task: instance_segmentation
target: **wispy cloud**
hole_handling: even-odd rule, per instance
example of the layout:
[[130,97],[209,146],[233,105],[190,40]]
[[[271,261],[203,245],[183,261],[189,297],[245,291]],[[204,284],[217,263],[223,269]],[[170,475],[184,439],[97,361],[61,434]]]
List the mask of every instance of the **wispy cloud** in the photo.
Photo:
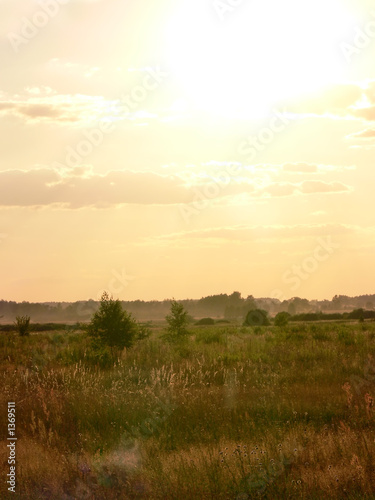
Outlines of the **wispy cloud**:
[[375,119],[375,101],[374,82],[368,82],[365,84],[353,83],[332,85],[314,93],[302,96],[297,99],[292,99],[284,104],[290,113],[306,115],[325,116],[334,116],[340,118],[358,118],[370,121]]
[[69,208],[80,208],[84,207],[107,208],[119,206],[125,204],[159,204],[164,205],[180,203],[187,199],[189,193],[181,184],[178,179],[160,175],[150,172],[110,171],[103,175],[92,172],[91,167],[82,166],[75,169],[60,171],[54,169],[40,168],[28,171],[14,170],[0,172],[0,206],[51,206]]
[[[228,227],[220,227],[174,233],[168,234],[153,238],[152,241],[161,245],[168,244],[172,241],[188,241],[201,240],[202,242],[219,241],[231,243],[239,243],[249,241],[257,242],[266,241],[276,241],[302,239],[307,237],[312,238],[327,235],[343,235],[352,234],[361,229],[356,226],[352,226],[343,224],[307,224],[303,225],[272,225],[266,226],[244,225],[239,225]],[[151,238],[145,238],[140,244],[150,244]]]
[[116,106],[115,102],[105,100],[102,96],[95,96],[76,94],[72,95],[68,94],[64,95],[58,94],[51,89],[44,87],[34,87],[27,89],[23,95],[7,96],[2,95],[0,102],[0,115],[14,115],[28,123],[46,122],[59,124],[70,123],[81,123],[86,124],[97,120],[102,117],[111,116],[115,115]]
[[[0,206],[62,206],[66,208],[77,208],[86,207],[107,208],[127,204],[159,205],[186,204],[193,202],[198,190],[209,186],[213,179],[209,175],[192,177],[188,186],[184,178],[174,173],[162,174],[149,171],[111,170],[104,174],[95,173],[90,166],[84,165],[74,168],[50,168],[40,167],[29,170],[11,170],[0,172]],[[302,195],[338,193],[348,193],[352,188],[340,182],[328,182],[321,180],[306,180],[302,182],[274,182],[269,175],[253,178],[249,171],[218,192],[217,202],[227,204],[229,199],[244,195],[249,199]]]

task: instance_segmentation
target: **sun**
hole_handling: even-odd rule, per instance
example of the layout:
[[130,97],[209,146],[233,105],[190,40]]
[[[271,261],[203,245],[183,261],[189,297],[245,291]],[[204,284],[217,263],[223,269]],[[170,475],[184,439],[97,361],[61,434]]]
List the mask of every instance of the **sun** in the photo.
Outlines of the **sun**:
[[338,81],[344,77],[347,71],[347,62],[340,49],[340,44],[355,25],[354,14],[346,10],[339,0],[257,0],[241,3],[222,20],[215,10],[213,1],[207,10],[207,4],[201,0],[190,0],[172,15],[166,35],[166,57],[168,66],[185,98],[193,108],[220,115],[229,116],[257,117],[265,113],[280,100],[292,98]]

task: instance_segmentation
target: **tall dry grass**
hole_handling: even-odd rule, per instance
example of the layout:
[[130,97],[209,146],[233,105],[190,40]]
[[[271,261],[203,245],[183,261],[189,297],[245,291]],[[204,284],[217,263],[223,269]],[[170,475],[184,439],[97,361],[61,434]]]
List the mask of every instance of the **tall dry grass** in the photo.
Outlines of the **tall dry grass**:
[[327,498],[375,498],[374,387],[375,373],[375,324],[326,324],[249,328],[230,326],[195,327],[191,336],[179,343],[168,344],[161,340],[159,330],[124,353],[111,367],[104,369],[94,364],[88,339],[80,332],[37,334],[22,338],[5,333],[0,337],[1,355],[1,427],[4,431],[0,447],[0,459],[6,472],[6,401],[16,401],[17,445],[17,494],[8,495],[4,481],[0,485],[0,498],[39,499],[113,499],[130,498],[170,499]]

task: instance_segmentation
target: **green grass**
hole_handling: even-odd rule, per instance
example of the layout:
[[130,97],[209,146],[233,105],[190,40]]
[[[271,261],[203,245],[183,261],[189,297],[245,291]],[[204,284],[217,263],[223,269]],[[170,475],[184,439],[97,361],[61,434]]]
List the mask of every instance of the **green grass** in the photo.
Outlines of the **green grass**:
[[375,498],[374,465],[375,461],[374,420],[375,323],[356,324],[324,323],[293,325],[285,327],[238,327],[231,325],[197,326],[190,328],[191,334],[182,342],[168,343],[162,340],[162,328],[152,328],[153,334],[122,354],[114,364],[104,369],[95,364],[88,339],[83,332],[73,330],[44,332],[21,338],[10,332],[0,333],[1,427],[4,431],[0,451],[5,471],[6,455],[7,401],[16,401],[17,447],[17,494],[8,496],[4,482],[0,483],[0,497],[25,499],[70,498],[114,499],[121,498],[179,499],[316,498]]

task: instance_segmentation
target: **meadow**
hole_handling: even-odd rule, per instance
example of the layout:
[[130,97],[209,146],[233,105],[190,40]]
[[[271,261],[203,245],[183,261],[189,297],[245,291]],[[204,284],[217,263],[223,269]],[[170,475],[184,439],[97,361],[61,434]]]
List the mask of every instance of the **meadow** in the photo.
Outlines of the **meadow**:
[[[163,325],[152,325],[150,337],[139,341],[108,366],[99,366],[91,356],[89,339],[85,333],[73,327],[21,337],[14,332],[0,332],[1,394],[0,414],[1,428],[0,458],[2,466],[1,499],[176,499],[338,499],[375,499],[375,386],[375,322],[320,322],[291,324],[283,327],[245,327],[228,324],[209,326],[190,326],[190,335],[180,341],[167,343],[162,337]],[[16,402],[17,470],[16,493],[8,493],[5,481],[8,454],[6,437],[8,400]]]

